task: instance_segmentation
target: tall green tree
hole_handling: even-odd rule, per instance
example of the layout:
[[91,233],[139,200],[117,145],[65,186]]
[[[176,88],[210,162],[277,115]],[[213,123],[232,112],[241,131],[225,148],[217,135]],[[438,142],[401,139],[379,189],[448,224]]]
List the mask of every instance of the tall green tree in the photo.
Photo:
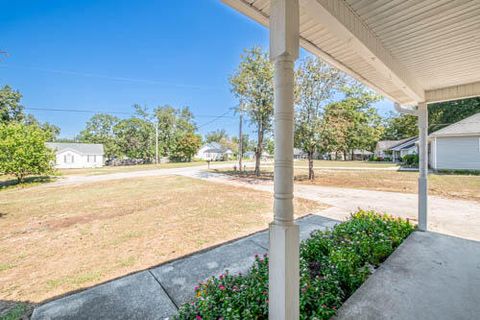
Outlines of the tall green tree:
[[49,134],[37,126],[33,125],[28,125],[18,122],[0,123],[0,173],[5,174],[14,175],[20,183],[24,182],[25,178],[30,175],[43,175],[53,173],[54,156],[54,152],[45,145]]
[[[246,133],[242,134],[242,150],[243,152],[242,157],[246,152],[255,150],[256,143],[255,141],[250,139],[249,134],[244,134]],[[231,139],[232,144],[236,146],[236,149],[232,149],[232,150],[236,150],[237,153],[238,151],[239,139],[237,136],[233,136]]]
[[345,99],[331,103],[325,109],[324,121],[322,127],[324,150],[330,152],[342,152],[346,160],[348,153],[351,153],[353,159],[353,153],[355,149],[366,150],[372,150],[383,133],[382,120],[373,104],[381,99],[380,97],[360,84],[356,83],[352,85],[346,86],[342,89],[345,93]]
[[[232,150],[234,153],[238,153],[238,138],[236,137],[230,137],[224,129],[217,129],[219,130],[212,131],[206,134],[205,137],[205,142],[208,143],[215,142],[220,144],[223,148]],[[245,138],[243,141],[245,142]]]
[[22,94],[17,90],[13,90],[10,86],[6,85],[0,89],[0,123],[5,123],[13,121],[17,121],[19,122],[25,119],[24,107],[19,103],[22,98]]
[[86,124],[85,129],[80,132],[79,141],[87,143],[97,143],[104,145],[105,158],[110,159],[120,156],[120,150],[117,142],[115,133],[114,128],[120,120],[118,117],[108,114],[96,114],[90,118]]
[[407,114],[395,114],[391,113],[389,117],[384,120],[385,131],[382,137],[383,140],[398,140],[413,137],[418,135],[418,121],[416,116]]
[[354,84],[344,88],[345,95],[344,104],[348,105],[352,111],[352,128],[348,131],[347,150],[351,153],[351,157],[353,160],[353,153],[354,149],[373,151],[377,142],[383,134],[384,130],[381,118],[373,104],[381,100],[381,96],[378,95],[358,82],[355,82]]
[[295,138],[295,145],[307,153],[309,166],[309,179],[314,180],[313,159],[314,153],[320,150],[322,140],[323,108],[341,86],[344,80],[344,76],[337,69],[333,68],[318,58],[307,58],[301,62],[296,72],[296,93]]
[[153,139],[154,133],[153,134],[154,129],[151,123],[143,119],[136,117],[133,117],[121,120],[113,127],[113,131],[119,151],[123,155],[133,159],[142,159],[150,162],[154,158],[155,152]]
[[201,137],[193,132],[188,132],[178,137],[174,149],[172,150],[171,157],[172,160],[177,161],[189,162],[199,149],[201,144]]
[[219,130],[212,131],[206,134],[205,137],[205,142],[208,143],[215,142],[220,143],[224,141],[229,139],[229,137],[225,129],[217,129]]
[[267,54],[259,46],[245,51],[241,58],[240,64],[235,72],[230,78],[231,90],[242,103],[242,109],[248,116],[252,124],[256,127],[257,135],[257,145],[255,149],[255,171],[256,175],[260,175],[260,161],[264,145],[264,138],[266,133],[271,130],[273,113],[273,66],[269,59]]
[[168,156],[174,150],[176,139],[175,140],[176,135],[177,111],[174,107],[167,105],[155,108],[154,113],[157,122],[159,133],[159,154],[164,157]]
[[480,97],[451,101],[440,103],[435,103],[428,106],[429,116],[429,131],[432,132],[459,121],[464,119],[470,116],[480,112]]
[[57,138],[60,133],[60,129],[58,126],[51,124],[48,122],[44,122],[42,123],[37,120],[34,116],[30,114],[26,114],[23,120],[23,123],[27,125],[32,125],[36,126],[45,131],[45,132],[47,136],[47,141],[48,141],[52,142],[57,140]]
[[[428,106],[429,120],[429,132],[433,132],[449,125],[455,123],[472,115],[480,112],[480,98],[472,98],[431,104]],[[403,114],[398,114],[392,113],[385,121],[385,126],[386,130],[382,139],[389,140],[397,140],[412,137],[418,135],[418,120],[416,116]]]
[[175,108],[166,104],[165,106],[160,106],[154,109],[153,113],[159,129],[159,144],[160,154],[163,156],[170,156],[176,149],[177,151],[176,144],[182,139],[186,139],[184,136],[194,134],[197,128],[195,123],[193,114],[188,107],[179,108]]
[[6,85],[0,89],[0,124],[3,123],[18,122],[23,124],[36,126],[46,132],[48,141],[55,141],[60,132],[60,128],[47,122],[41,123],[31,114],[26,114],[24,111],[24,107],[21,103],[22,95],[18,90],[13,90],[10,86]]

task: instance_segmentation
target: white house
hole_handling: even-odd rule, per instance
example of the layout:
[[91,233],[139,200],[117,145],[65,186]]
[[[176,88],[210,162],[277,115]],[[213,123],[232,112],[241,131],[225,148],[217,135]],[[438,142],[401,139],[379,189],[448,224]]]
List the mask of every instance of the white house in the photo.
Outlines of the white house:
[[74,143],[57,143],[49,142],[45,144],[56,152],[56,161],[55,168],[89,168],[102,167],[104,164],[104,151],[103,144]]
[[431,149],[430,166],[434,169],[441,169],[480,170],[480,112],[474,115],[453,124],[430,134],[429,138]]
[[417,137],[411,137],[413,138],[404,139],[402,140],[394,146],[389,149],[391,151],[392,159],[393,162],[401,162],[403,157],[407,155],[414,154],[418,154],[418,144],[419,138]]
[[295,148],[293,149],[294,155],[294,159],[307,159],[308,155],[308,154],[301,149],[299,148]]
[[196,154],[196,158],[204,160],[217,161],[225,160],[229,158],[231,156],[233,156],[233,151],[222,146],[219,143],[215,142],[204,144]]
[[404,139],[400,140],[386,140],[378,141],[376,145],[376,147],[374,151],[374,156],[382,160],[392,160],[393,155],[391,149],[392,148],[404,142],[409,139]]
[[248,151],[244,153],[243,158],[248,159],[254,159],[255,157],[255,152],[253,151]]

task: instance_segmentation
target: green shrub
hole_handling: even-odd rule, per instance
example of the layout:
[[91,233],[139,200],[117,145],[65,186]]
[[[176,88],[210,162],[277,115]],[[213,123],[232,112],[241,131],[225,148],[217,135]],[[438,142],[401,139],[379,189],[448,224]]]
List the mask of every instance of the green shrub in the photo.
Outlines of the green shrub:
[[476,176],[480,175],[480,170],[460,169],[440,169],[435,171],[439,174],[450,175],[474,175]]
[[28,310],[27,304],[23,303],[19,303],[3,315],[0,315],[0,320],[17,320],[22,319],[25,317]]
[[[351,219],[336,226],[331,230],[314,232],[308,240],[302,242],[300,248],[300,303],[301,319],[330,319],[345,300],[362,284],[375,268],[387,258],[414,229],[409,221],[387,215],[383,215],[370,211],[360,211],[351,215]],[[254,265],[246,275],[233,275],[226,273],[217,278],[212,277],[195,288],[196,295],[192,302],[182,306],[176,319],[268,319],[268,256],[256,256]]]
[[409,154],[402,157],[402,163],[407,166],[412,166],[417,167],[419,164],[419,156],[416,154]]

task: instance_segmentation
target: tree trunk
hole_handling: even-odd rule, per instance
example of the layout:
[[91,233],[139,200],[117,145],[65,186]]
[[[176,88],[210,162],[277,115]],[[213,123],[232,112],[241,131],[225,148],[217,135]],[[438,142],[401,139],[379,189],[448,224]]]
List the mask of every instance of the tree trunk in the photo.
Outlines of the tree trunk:
[[239,133],[239,140],[238,153],[239,171],[242,172],[242,167],[243,149],[243,136],[242,132],[243,118],[241,111],[240,110],[240,114]]
[[260,162],[262,153],[263,137],[263,128],[261,122],[259,122],[258,127],[258,135],[257,142],[256,155],[255,170],[255,174],[256,176],[260,176]]
[[19,174],[18,176],[17,174],[17,184],[21,184],[24,183],[25,178],[23,174]]
[[344,159],[342,160],[347,161],[347,151],[345,150],[344,149],[343,154]]
[[308,157],[309,175],[309,180],[313,180],[315,179],[314,175],[313,162],[313,153],[312,151],[308,151]]

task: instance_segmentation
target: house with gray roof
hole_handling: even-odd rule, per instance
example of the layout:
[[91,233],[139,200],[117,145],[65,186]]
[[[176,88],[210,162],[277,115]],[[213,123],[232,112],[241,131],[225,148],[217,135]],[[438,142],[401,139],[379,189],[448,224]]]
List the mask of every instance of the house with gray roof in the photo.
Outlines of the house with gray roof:
[[215,142],[211,142],[206,144],[202,146],[198,152],[197,151],[196,158],[198,159],[210,161],[218,161],[227,160],[233,156],[233,151],[229,149],[224,147],[219,143]]
[[437,170],[447,169],[468,170],[480,170],[480,112],[469,117],[430,134],[429,136],[430,148],[430,167]]
[[103,144],[77,143],[63,143],[47,142],[46,145],[54,151],[56,156],[55,159],[55,168],[91,168],[102,167],[104,164],[104,149]]
[[376,147],[374,151],[374,156],[377,158],[384,160],[393,160],[393,153],[391,149],[392,148],[407,141],[409,139],[404,139],[400,140],[382,140],[377,142]]
[[399,140],[402,141],[393,146],[389,149],[391,151],[392,157],[392,161],[395,162],[402,162],[403,157],[407,155],[416,154],[418,154],[418,145],[419,139],[417,135],[416,137],[406,138],[408,139]]

